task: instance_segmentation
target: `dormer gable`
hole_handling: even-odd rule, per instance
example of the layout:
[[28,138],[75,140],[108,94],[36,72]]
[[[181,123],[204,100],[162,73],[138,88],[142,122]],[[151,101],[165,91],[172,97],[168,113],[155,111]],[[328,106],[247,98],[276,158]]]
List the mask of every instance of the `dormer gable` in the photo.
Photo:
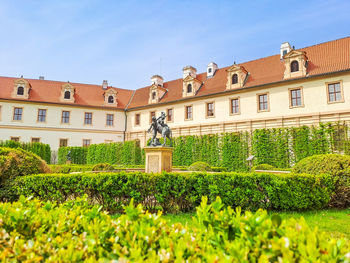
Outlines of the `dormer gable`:
[[227,80],[226,89],[232,89],[243,88],[245,83],[248,76],[248,71],[242,66],[241,66],[234,64],[228,69],[227,70]]
[[74,98],[75,92],[75,88],[69,82],[64,84],[63,84],[61,88],[61,93],[60,100],[61,102],[70,103],[74,103],[75,101],[75,96]]
[[25,99],[29,99],[29,94],[31,87],[30,83],[22,77],[19,79],[14,80],[14,86],[12,94],[12,98],[18,98]]
[[301,77],[305,77],[307,73],[307,61],[308,59],[306,55],[306,52],[302,51],[294,50],[294,49],[290,51],[290,52],[283,56],[282,64],[283,62],[285,66],[284,77],[284,79],[288,79]]
[[103,95],[104,95],[104,105],[109,106],[116,106],[118,105],[117,98],[117,93],[118,93],[115,89],[111,88],[110,88],[106,90]]
[[183,79],[183,97],[195,96],[198,92],[202,84],[203,83],[191,75],[186,75],[188,76]]
[[148,103],[151,104],[158,103],[163,97],[167,91],[168,90],[163,87],[154,83],[154,84],[150,86],[149,91],[149,99]]

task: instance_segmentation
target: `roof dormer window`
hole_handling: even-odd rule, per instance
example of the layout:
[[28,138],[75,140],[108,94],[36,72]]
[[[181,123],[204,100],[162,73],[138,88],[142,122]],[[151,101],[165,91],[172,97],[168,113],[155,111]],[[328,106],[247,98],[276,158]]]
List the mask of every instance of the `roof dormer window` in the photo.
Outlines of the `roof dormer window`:
[[17,95],[22,95],[20,96],[24,95],[24,87],[20,86],[17,88]]
[[71,98],[71,94],[70,91],[65,91],[64,94],[64,99],[70,100],[69,99]]
[[156,92],[154,90],[152,93],[152,100],[155,100],[156,98]]
[[192,93],[192,86],[193,85],[189,84],[187,86],[187,93]]
[[295,60],[291,62],[291,72],[295,72],[299,71],[299,65],[298,61]]
[[208,68],[208,73],[211,73],[212,72],[212,68]]
[[237,74],[233,74],[232,77],[232,84],[234,84],[238,83],[238,75]]
[[108,103],[114,103],[114,98],[111,94],[109,97],[108,95]]

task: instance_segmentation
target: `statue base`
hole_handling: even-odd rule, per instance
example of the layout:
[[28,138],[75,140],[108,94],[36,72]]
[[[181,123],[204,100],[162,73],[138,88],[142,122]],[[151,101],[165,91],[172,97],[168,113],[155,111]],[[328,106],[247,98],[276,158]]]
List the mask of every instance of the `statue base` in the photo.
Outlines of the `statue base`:
[[172,156],[173,148],[171,147],[163,147],[159,146],[161,147],[146,147],[144,148],[145,152],[145,159],[146,163],[145,166],[145,172],[148,173],[161,173],[162,171],[171,172],[172,170]]

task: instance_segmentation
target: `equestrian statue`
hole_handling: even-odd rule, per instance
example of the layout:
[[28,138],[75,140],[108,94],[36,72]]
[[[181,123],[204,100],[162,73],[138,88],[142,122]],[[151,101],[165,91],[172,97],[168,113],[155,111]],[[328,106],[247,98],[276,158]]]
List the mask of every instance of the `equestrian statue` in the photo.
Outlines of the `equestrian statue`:
[[[157,118],[154,115],[152,118],[152,122],[150,128],[148,129],[148,133],[150,133],[153,129],[153,136],[149,144],[149,146],[166,146],[166,139],[167,137],[170,141],[170,148],[172,145],[172,132],[171,130],[165,122],[166,114],[163,112],[161,112],[161,116]],[[160,133],[164,140],[163,144],[160,144],[158,138],[156,138],[158,133]]]

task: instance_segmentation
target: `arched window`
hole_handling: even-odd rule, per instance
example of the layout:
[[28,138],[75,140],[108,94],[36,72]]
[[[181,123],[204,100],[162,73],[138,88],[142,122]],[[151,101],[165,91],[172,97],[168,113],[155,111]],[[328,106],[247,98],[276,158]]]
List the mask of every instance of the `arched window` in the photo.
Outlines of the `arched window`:
[[192,91],[192,86],[193,85],[189,84],[187,86],[187,93],[191,93]]
[[70,91],[65,91],[64,95],[64,99],[70,99],[71,95]]
[[21,86],[20,85],[17,89],[17,95],[24,95],[24,88]]
[[108,98],[108,103],[114,103],[114,97],[110,95]]
[[152,92],[152,100],[155,100],[156,98],[156,92]]
[[234,84],[238,83],[238,75],[237,74],[233,74],[232,77],[232,84]]
[[291,72],[295,72],[299,71],[299,66],[298,61],[295,60],[291,62]]

